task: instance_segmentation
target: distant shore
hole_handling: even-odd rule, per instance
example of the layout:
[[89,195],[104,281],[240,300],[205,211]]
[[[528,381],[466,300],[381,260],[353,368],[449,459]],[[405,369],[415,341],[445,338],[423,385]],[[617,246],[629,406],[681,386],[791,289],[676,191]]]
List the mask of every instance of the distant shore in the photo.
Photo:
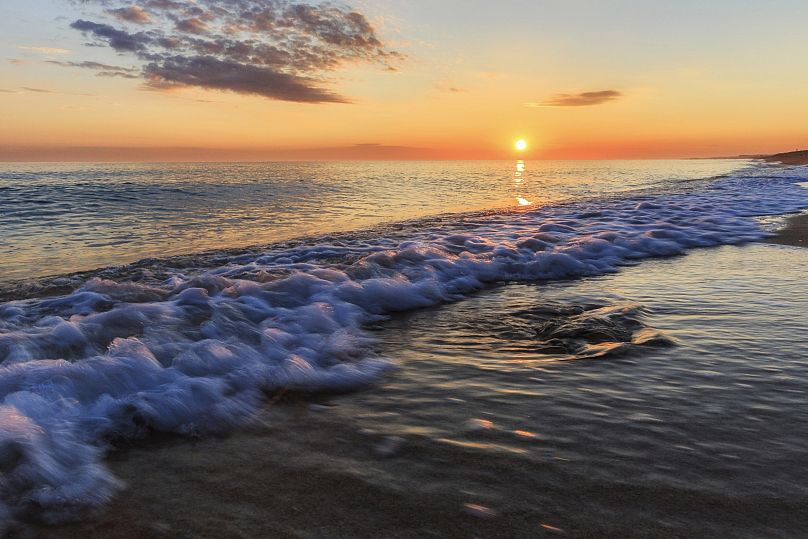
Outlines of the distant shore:
[[774,163],[780,163],[786,165],[808,165],[808,150],[802,150],[798,151],[788,152],[770,155],[762,158],[764,161]]
[[808,165],[808,150],[797,150],[790,152],[785,152],[774,154],[746,154],[726,156],[717,156],[702,158],[694,158],[692,159],[735,160],[739,159],[754,160],[761,160],[767,162],[793,166]]

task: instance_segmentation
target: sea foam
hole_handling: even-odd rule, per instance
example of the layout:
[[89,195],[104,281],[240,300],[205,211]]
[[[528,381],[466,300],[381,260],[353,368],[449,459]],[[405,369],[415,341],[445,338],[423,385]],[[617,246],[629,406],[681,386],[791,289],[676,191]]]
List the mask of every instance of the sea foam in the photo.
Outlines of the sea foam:
[[755,241],[764,235],[755,217],[793,212],[808,207],[808,191],[798,185],[808,170],[756,166],[711,183],[680,187],[680,192],[570,203],[519,212],[433,222],[407,235],[337,241],[236,256],[202,275],[187,277],[178,273],[160,286],[93,279],[66,296],[0,303],[0,519],[35,517],[48,522],[65,521],[104,504],[121,485],[103,465],[104,454],[116,440],[138,438],[156,430],[195,436],[229,431],[249,420],[268,392],[283,389],[299,391],[347,391],[375,381],[393,362],[375,355],[372,341],[362,328],[388,314],[457,300],[492,283],[573,278],[608,273],[644,258],[682,254],[692,248]]

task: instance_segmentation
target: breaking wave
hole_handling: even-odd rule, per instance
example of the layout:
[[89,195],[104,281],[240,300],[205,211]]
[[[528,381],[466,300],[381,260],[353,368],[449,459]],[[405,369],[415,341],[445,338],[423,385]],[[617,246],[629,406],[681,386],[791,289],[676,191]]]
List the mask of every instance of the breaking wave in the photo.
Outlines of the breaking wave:
[[[495,282],[565,279],[609,273],[645,258],[682,254],[692,248],[757,241],[765,234],[754,217],[792,212],[808,207],[808,191],[799,186],[806,170],[754,167],[690,191],[557,205],[529,211],[427,223],[405,236],[356,238],[313,245],[303,245],[229,257],[218,266],[195,276],[177,272],[159,285],[92,278],[70,293],[53,297],[20,299],[0,305],[0,520],[33,517],[52,523],[74,518],[104,504],[121,485],[104,467],[103,455],[116,440],[143,437],[153,430],[198,436],[230,430],[248,420],[268,392],[283,389],[306,391],[347,391],[375,381],[392,363],[375,355],[373,341],[363,328],[391,313],[456,301]],[[574,343],[585,355],[602,356],[598,343],[645,344],[650,337],[629,321],[628,327],[597,326],[610,312],[597,311],[542,325],[537,334],[546,340],[591,335]]]

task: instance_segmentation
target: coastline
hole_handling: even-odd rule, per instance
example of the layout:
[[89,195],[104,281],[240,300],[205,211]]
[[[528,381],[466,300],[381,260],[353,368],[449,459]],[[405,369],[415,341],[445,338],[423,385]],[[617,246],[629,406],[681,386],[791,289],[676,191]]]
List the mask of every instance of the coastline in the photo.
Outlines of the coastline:
[[[794,367],[794,344],[783,337],[804,325],[793,316],[804,308],[805,298],[796,293],[807,251],[754,244],[694,251],[689,257],[649,261],[644,267],[607,277],[563,283],[510,285],[484,292],[469,300],[391,320],[378,335],[381,354],[400,359],[399,368],[366,390],[340,395],[286,396],[264,406],[250,426],[221,438],[191,439],[166,436],[125,447],[108,455],[108,467],[128,485],[95,521],[29,530],[39,537],[205,537],[274,535],[279,537],[554,536],[689,537],[791,535],[805,527],[800,509],[806,501],[789,465],[802,451],[800,427],[808,418],[795,404],[803,382],[785,393],[770,372]],[[680,344],[603,360],[538,363],[531,340],[521,344],[508,333],[503,350],[477,322],[480,317],[504,320],[528,306],[571,298],[593,298],[592,291],[615,289],[653,310],[648,322],[675,335]],[[780,280],[774,297],[762,295],[772,274]],[[667,278],[672,294],[659,294],[657,282]],[[702,331],[699,323],[706,315],[712,322],[710,335]],[[701,269],[718,269],[706,284]],[[751,420],[764,432],[746,432]],[[459,327],[464,328],[456,339],[444,340]],[[786,311],[764,311],[773,303]],[[738,405],[725,409],[727,398]],[[433,352],[439,339],[441,354]]]
[[808,150],[799,150],[797,151],[780,153],[763,157],[763,161],[771,163],[777,163],[789,166],[799,166],[808,165]]
[[762,240],[767,243],[790,246],[808,247],[808,214],[798,214],[787,219],[786,226],[775,232],[775,235]]

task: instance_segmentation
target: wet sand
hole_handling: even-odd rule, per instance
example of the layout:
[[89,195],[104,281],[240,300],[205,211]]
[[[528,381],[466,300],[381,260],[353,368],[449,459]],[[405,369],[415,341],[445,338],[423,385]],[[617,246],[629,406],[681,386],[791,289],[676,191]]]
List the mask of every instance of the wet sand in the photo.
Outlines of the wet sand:
[[[718,495],[689,488],[618,483],[605,484],[596,479],[582,479],[569,461],[549,458],[543,465],[520,468],[520,459],[506,454],[493,455],[481,449],[436,443],[425,436],[409,434],[394,451],[387,452],[388,439],[379,433],[365,432],[334,408],[314,411],[287,403],[264,411],[258,421],[267,423],[220,439],[198,440],[169,439],[112,455],[111,469],[128,484],[99,520],[59,527],[35,529],[34,536],[48,538],[77,537],[95,538],[344,537],[405,537],[594,537],[647,538],[713,537],[723,529],[748,530],[752,537],[763,530],[800,529],[804,500]],[[490,500],[488,490],[501,488],[506,482],[511,487],[512,499]]]
[[776,232],[776,235],[767,238],[763,241],[770,243],[793,246],[808,247],[808,214],[802,214],[789,218],[785,227]]

